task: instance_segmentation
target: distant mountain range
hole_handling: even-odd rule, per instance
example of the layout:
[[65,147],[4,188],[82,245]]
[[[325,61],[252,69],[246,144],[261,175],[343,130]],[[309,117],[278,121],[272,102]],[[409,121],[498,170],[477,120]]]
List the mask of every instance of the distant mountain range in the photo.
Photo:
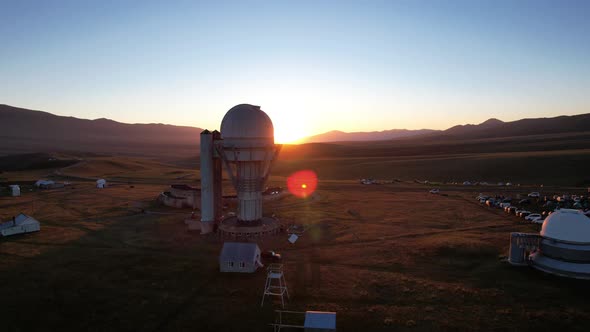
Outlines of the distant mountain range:
[[439,133],[438,136],[449,138],[465,138],[469,139],[501,137],[524,136],[532,135],[565,133],[590,131],[590,113],[570,116],[561,116],[550,118],[543,118],[525,119],[509,122],[504,122],[497,119],[490,119],[478,125],[460,125],[452,127]]
[[[173,157],[197,156],[199,149],[200,128],[159,124],[126,124],[106,119],[88,120],[54,115],[50,113],[19,108],[0,104],[0,155],[39,152],[78,152]],[[339,131],[332,131],[303,139],[303,143],[312,142],[358,142],[379,141],[384,142],[401,139],[405,141],[418,140],[422,141],[437,140],[457,140],[510,137],[590,131],[590,113],[571,116],[560,116],[552,118],[525,119],[511,122],[504,122],[497,119],[490,119],[478,125],[458,125],[443,131],[425,129],[419,130],[396,129],[383,131],[346,133]]]
[[432,130],[428,129],[414,130],[399,129],[369,132],[352,132],[332,131],[317,135],[308,137],[302,140],[303,143],[345,142],[362,141],[379,141],[406,138],[467,139],[521,136],[575,132],[590,131],[590,114],[585,114],[570,116],[560,116],[552,118],[546,118],[524,119],[510,122],[506,122],[493,118],[487,120],[479,124],[458,125],[445,130]]
[[411,137],[438,132],[436,130],[424,129],[418,130],[396,129],[391,130],[364,132],[344,132],[336,130],[304,138],[299,142],[304,143],[338,142],[353,141],[368,141],[387,140]]
[[156,124],[127,124],[105,119],[88,120],[71,117],[58,116],[50,113],[19,108],[0,104],[0,154],[10,154],[34,152],[63,152],[74,151],[98,153],[136,155],[167,155],[179,152],[183,153],[198,154],[201,128]]

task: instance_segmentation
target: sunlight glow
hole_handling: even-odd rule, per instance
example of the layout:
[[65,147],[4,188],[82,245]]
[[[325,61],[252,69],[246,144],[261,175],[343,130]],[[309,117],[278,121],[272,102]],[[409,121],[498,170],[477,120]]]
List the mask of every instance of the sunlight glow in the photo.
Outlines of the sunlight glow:
[[273,122],[275,139],[275,143],[280,144],[293,144],[298,143],[301,139],[311,135],[309,122],[305,113],[300,110],[296,107],[282,103],[279,101],[272,100],[264,105],[263,109],[270,116]]
[[301,133],[296,130],[287,128],[280,129],[275,127],[275,143],[280,144],[292,144],[296,143],[301,139],[305,137],[306,135]]
[[308,197],[315,192],[318,183],[318,179],[316,173],[311,170],[302,170],[294,173],[289,176],[287,180],[287,187],[290,193],[298,197],[303,198]]

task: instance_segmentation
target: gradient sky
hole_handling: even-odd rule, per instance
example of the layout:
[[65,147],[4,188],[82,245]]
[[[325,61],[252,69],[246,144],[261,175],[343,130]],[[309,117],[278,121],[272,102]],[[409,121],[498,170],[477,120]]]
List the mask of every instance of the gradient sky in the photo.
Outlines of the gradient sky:
[[91,119],[104,117],[124,122],[141,123],[156,122],[216,129],[226,111],[238,103],[258,104],[273,118],[277,139],[283,142],[329,130],[364,131],[400,128],[417,129],[421,128],[444,129],[456,124],[478,123],[492,117],[507,121],[528,117],[538,117],[590,113],[590,1],[477,1],[247,1],[225,2],[119,0],[115,1],[0,0],[0,103]]

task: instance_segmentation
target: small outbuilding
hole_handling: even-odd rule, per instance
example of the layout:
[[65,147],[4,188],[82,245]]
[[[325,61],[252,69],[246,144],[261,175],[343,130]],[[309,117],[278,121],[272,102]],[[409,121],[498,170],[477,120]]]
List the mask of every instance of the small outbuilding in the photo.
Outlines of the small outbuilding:
[[331,332],[336,331],[336,312],[307,311],[303,312],[290,311],[276,310],[275,321],[274,323],[270,324],[274,329],[274,331],[281,331],[283,328],[288,329],[302,329],[306,332]]
[[107,185],[107,183],[105,179],[98,179],[96,182],[96,187],[101,189],[106,187]]
[[228,272],[251,273],[255,272],[257,268],[263,266],[260,259],[261,257],[261,251],[256,243],[229,242],[225,242],[219,257],[219,262],[220,272]]
[[3,236],[7,236],[26,233],[40,231],[40,224],[36,219],[22,213],[15,217],[11,220],[0,223],[0,234]]
[[17,197],[21,195],[21,190],[19,185],[10,185],[11,192],[13,197]]
[[201,196],[200,195],[200,188],[196,188],[185,184],[171,184],[169,191],[162,192],[157,199],[160,203],[166,206],[177,208],[185,208],[200,209]]
[[336,312],[307,311],[305,314],[304,329],[307,332],[320,332],[336,331]]

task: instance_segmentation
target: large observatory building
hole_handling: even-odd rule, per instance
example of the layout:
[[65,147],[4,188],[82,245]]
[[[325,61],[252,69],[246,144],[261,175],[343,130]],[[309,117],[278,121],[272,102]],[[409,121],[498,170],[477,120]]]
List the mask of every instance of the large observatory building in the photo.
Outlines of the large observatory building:
[[[255,237],[278,232],[279,226],[277,221],[273,218],[263,216],[262,207],[262,192],[269,175],[271,167],[282,146],[274,144],[274,130],[272,122],[268,115],[257,106],[246,104],[240,104],[230,109],[226,114],[221,123],[221,132],[210,132],[206,130],[201,133],[201,147],[200,151],[201,169],[201,229],[203,234],[211,232],[215,223],[219,223],[219,231],[221,235],[237,238],[244,238]],[[222,220],[222,168],[224,169],[237,193],[238,206],[236,215]]]
[[[590,218],[586,217],[581,211],[572,209],[560,209],[548,216],[544,222],[540,234],[512,233],[511,237],[510,262],[515,265],[524,265],[529,264],[536,269],[562,276],[583,279],[590,279]],[[526,251],[532,252],[527,258]]]

